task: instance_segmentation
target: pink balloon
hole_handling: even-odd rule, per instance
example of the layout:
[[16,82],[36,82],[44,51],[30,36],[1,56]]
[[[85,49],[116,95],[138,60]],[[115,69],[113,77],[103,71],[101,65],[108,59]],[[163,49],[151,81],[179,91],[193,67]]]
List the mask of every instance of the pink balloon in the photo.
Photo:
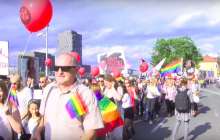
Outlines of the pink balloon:
[[48,26],[49,23],[52,17],[53,12],[52,8],[52,4],[51,4],[50,0],[23,0],[22,7],[21,5],[20,12],[20,18],[25,27],[31,32],[36,32],[42,29],[46,26]]
[[99,68],[97,67],[93,67],[91,70],[91,74],[93,77],[97,77],[95,76],[99,75]]
[[114,77],[117,78],[121,76],[121,74],[118,70],[114,70],[113,73]]
[[82,76],[85,74],[85,68],[84,67],[80,67],[78,71],[79,75]]
[[148,64],[144,62],[145,63],[142,63],[139,67],[139,69],[142,73],[147,71],[148,69]]
[[80,63],[80,59],[81,61],[80,55],[76,52],[72,51],[70,54],[75,58],[78,63]]
[[53,66],[52,65],[52,60],[49,58],[48,57],[45,61],[45,65],[49,67]]

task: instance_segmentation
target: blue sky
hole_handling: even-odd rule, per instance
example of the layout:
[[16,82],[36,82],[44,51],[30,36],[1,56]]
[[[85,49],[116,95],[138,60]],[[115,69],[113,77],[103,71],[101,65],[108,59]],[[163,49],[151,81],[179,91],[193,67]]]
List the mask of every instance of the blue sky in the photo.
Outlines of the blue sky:
[[[138,68],[140,58],[149,59],[156,40],[162,38],[169,38],[185,36],[191,37],[196,45],[200,50],[203,55],[207,54],[215,56],[219,53],[220,35],[220,1],[212,1],[188,0],[180,2],[176,0],[95,0],[52,0],[53,8],[53,15],[49,29],[49,53],[55,53],[58,46],[58,42],[57,37],[59,33],[70,29],[82,34],[83,54],[83,63],[86,64],[96,65],[97,63],[96,55],[100,53],[107,52],[113,50],[124,50],[126,59],[132,68]],[[23,25],[20,20],[19,11],[22,1],[20,0],[0,0],[0,40],[9,40],[9,59],[10,65],[16,65],[17,61],[17,55],[25,50],[25,45],[30,34]],[[37,33],[33,33],[27,48],[27,52],[38,51],[45,51],[45,39],[37,36]]]

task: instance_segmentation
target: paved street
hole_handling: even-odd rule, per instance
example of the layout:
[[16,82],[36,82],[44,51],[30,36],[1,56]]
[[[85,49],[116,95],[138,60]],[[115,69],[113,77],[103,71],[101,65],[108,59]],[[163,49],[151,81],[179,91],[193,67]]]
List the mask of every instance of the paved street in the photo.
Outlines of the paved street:
[[[189,136],[190,140],[219,140],[220,138],[220,89],[217,88],[213,86],[205,89],[202,89],[201,94],[199,109],[200,114],[196,117],[191,119],[190,124]],[[171,117],[173,118],[157,119],[156,124],[150,125],[146,122],[142,121],[136,121],[135,126],[136,130],[136,134],[134,138],[134,140],[169,140],[171,135],[171,132],[175,123],[175,117]],[[179,130],[178,137],[178,139],[183,140],[183,131],[184,127],[182,125]]]

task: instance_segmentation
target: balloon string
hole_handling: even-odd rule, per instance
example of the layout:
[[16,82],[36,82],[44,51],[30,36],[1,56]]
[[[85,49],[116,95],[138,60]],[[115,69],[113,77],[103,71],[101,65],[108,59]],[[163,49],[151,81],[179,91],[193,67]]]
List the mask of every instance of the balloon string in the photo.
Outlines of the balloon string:
[[32,32],[31,34],[29,34],[27,41],[26,41],[24,50],[22,54],[21,59],[23,58],[27,50],[28,46],[29,43],[32,36]]

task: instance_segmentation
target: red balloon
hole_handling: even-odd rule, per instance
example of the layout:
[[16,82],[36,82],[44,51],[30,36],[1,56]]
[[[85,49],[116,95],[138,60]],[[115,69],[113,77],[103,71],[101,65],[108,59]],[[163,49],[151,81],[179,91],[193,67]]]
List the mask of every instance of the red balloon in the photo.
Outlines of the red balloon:
[[91,74],[93,77],[97,77],[95,76],[99,75],[99,68],[97,67],[93,67],[91,70]]
[[85,68],[84,67],[80,67],[78,71],[79,75],[82,76],[85,74]]
[[143,63],[139,66],[139,70],[142,72],[146,72],[148,69],[148,64],[147,63]]
[[79,54],[78,53],[73,51],[73,52],[70,53],[76,60],[79,64],[80,63],[80,59],[81,59]]
[[117,78],[121,76],[121,74],[118,70],[114,70],[116,71],[113,71],[113,75],[116,79]]
[[51,4],[50,0],[23,0],[22,7],[21,5],[20,12],[20,18],[22,22],[25,26],[30,32],[36,32],[42,29],[46,26],[48,26],[49,23],[52,17],[52,12],[53,12],[52,8],[52,4]]
[[48,57],[45,61],[45,65],[49,67],[53,66],[52,65],[52,60],[49,58]]

